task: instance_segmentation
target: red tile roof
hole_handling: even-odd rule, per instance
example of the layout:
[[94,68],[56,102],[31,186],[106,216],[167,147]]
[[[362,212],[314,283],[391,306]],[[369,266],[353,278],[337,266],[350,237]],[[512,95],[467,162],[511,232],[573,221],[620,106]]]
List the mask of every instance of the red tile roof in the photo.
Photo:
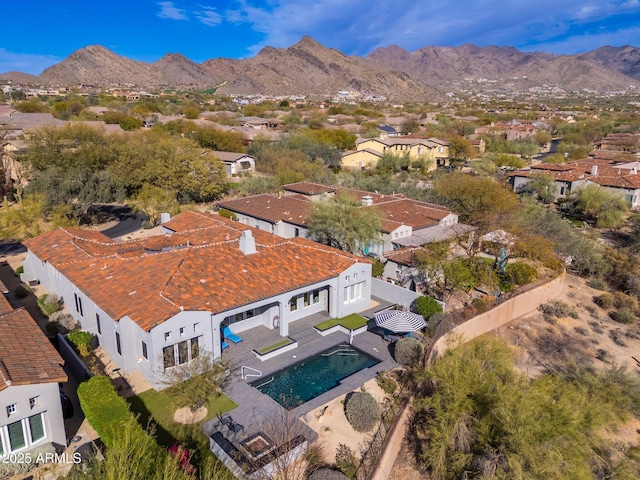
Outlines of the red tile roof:
[[62,368],[63,360],[26,310],[21,308],[0,314],[0,373],[0,392],[10,386],[36,384],[67,381],[67,376]]
[[[353,264],[366,261],[353,255],[300,238],[286,240],[218,216],[197,212],[184,212],[163,226],[177,233],[148,239],[145,243],[155,241],[162,246],[164,239],[180,238],[179,246],[154,253],[149,249],[129,250],[124,255],[109,242],[94,241],[95,251],[84,244],[82,250],[72,241],[61,244],[53,252],[48,246],[50,237],[56,240],[69,234],[61,229],[46,233],[27,242],[27,248],[40,258],[41,251],[47,254],[49,261],[111,317],[116,320],[128,316],[145,330],[149,330],[184,309],[218,313],[335,277]],[[246,255],[238,248],[241,231],[250,230],[256,242],[257,253]],[[109,255],[101,250],[101,245],[109,249]],[[134,242],[121,242],[126,246]],[[189,229],[191,224],[198,228]]]
[[332,193],[336,191],[335,187],[331,187],[315,183],[309,182],[299,182],[297,183],[289,184],[282,187],[284,190],[302,194],[307,195],[316,195],[324,193]]
[[419,265],[416,257],[416,252],[426,252],[426,249],[419,247],[407,247],[383,253],[384,257],[389,260],[399,265],[403,265],[411,267]]
[[311,203],[307,200],[285,196],[279,197],[267,194],[262,194],[238,199],[219,202],[218,206],[238,213],[242,213],[252,217],[264,220],[274,224],[283,221],[296,225],[305,226],[311,210]]

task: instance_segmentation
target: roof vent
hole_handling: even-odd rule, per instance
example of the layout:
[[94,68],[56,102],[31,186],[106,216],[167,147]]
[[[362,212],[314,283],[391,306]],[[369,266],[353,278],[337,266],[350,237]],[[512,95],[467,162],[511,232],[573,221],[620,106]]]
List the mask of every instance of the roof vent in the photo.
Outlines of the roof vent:
[[367,195],[362,197],[362,206],[369,206],[373,205],[373,197],[369,195]]
[[630,173],[632,175],[636,175],[637,173],[637,169],[635,166],[631,168]]
[[246,255],[253,254],[257,252],[256,248],[255,241],[250,230],[245,230],[241,232],[240,241],[239,245],[242,252]]

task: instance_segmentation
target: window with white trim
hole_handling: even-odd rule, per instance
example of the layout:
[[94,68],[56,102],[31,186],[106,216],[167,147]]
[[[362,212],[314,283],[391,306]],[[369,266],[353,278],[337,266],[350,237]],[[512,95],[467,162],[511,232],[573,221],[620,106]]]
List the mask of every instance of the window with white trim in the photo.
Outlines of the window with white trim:
[[201,336],[198,336],[163,348],[163,363],[165,369],[173,367],[177,365],[182,365],[193,360],[199,356],[200,348],[199,344]]
[[10,424],[0,427],[0,456],[20,450],[30,446],[45,438],[46,433],[44,417],[44,413],[40,413]]
[[141,342],[142,346],[142,356],[144,359],[148,359],[148,355],[147,344],[143,341]]
[[8,416],[10,416],[16,413],[17,411],[17,404],[13,403],[15,404],[11,404],[6,407],[7,415]]
[[75,293],[74,292],[74,296],[76,312],[80,314],[80,316],[83,316],[83,312],[82,301],[81,297],[80,297]]
[[117,332],[115,332],[115,340],[117,353],[120,355],[122,355],[121,351],[121,347],[120,334]]
[[346,304],[354,302],[361,299],[363,295],[365,282],[359,282],[359,283],[347,286],[344,289],[344,303]]
[[33,409],[38,403],[38,396],[33,397],[29,398],[29,404],[31,409]]
[[293,296],[290,300],[290,311],[293,312],[297,310],[297,300],[298,300],[297,296]]

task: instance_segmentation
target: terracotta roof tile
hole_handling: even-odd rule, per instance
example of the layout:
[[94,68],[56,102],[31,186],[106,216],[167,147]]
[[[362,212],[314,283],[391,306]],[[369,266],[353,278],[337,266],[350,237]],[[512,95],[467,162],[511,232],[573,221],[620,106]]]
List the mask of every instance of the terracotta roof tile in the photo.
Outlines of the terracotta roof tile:
[[416,257],[416,252],[426,252],[425,248],[419,247],[407,247],[383,253],[384,257],[389,260],[397,264],[402,265],[408,266],[412,267],[418,264]]
[[302,226],[306,226],[311,208],[311,203],[307,200],[303,200],[286,196],[280,198],[273,195],[265,194],[220,202],[216,205],[220,207],[267,221],[274,224],[283,221],[296,225]]
[[[173,236],[179,234],[178,246],[164,251],[128,250],[123,254],[108,243],[112,255],[87,258],[86,248],[80,261],[70,258],[79,251],[75,242],[68,242],[51,252],[47,238],[59,239],[60,231],[48,232],[30,241],[29,248],[39,258],[39,249],[50,255],[50,260],[65,276],[115,320],[128,316],[142,328],[149,330],[184,309],[220,312],[332,278],[353,264],[367,261],[350,254],[300,238],[286,240],[218,216],[196,212],[184,212],[164,225],[177,233],[150,238],[162,246],[162,238],[168,238],[169,245]],[[246,230],[251,231],[256,243],[257,253],[246,255],[239,249],[240,234]],[[190,229],[192,223],[199,228]]]
[[67,381],[67,377],[62,367],[64,361],[45,336],[36,323],[26,310],[18,309],[0,315],[0,328],[2,332],[0,336],[0,391],[11,385],[24,385]]

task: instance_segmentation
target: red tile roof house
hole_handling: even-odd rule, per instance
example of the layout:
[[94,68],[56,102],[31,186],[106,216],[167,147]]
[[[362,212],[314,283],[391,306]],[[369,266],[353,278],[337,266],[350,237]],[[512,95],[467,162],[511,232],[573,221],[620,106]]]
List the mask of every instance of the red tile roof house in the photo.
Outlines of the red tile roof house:
[[349,195],[361,200],[363,208],[370,207],[377,208],[383,215],[384,219],[379,238],[364,248],[364,253],[371,253],[383,257],[384,253],[406,246],[418,246],[433,241],[449,239],[468,233],[472,230],[469,226],[458,223],[458,216],[446,208],[441,206],[406,198],[402,195],[386,195],[364,191],[339,187],[333,187],[307,182],[301,182],[283,186],[284,196],[265,194],[220,202],[217,206],[236,213],[237,221],[285,238],[308,237],[307,223],[313,202],[323,201],[336,195]]
[[640,176],[638,172],[638,165],[634,162],[624,164],[602,159],[589,158],[561,164],[552,164],[544,163],[533,165],[529,169],[515,171],[510,176],[510,182],[515,192],[521,192],[526,186],[531,175],[540,174],[550,175],[554,180],[556,186],[555,199],[564,198],[577,189],[590,184],[596,184],[612,192],[623,196],[631,208],[635,209],[640,208]]
[[[0,399],[0,461],[18,457],[10,457],[15,453],[26,453],[36,448],[51,444],[58,448],[65,448],[67,443],[58,382],[67,382],[67,376],[62,367],[64,362],[27,311],[21,308],[14,310],[4,296],[0,294]],[[0,282],[3,291],[4,287]]]
[[22,279],[38,280],[50,292],[60,296],[83,329],[96,334],[100,344],[125,374],[137,370],[157,389],[162,389],[165,369],[187,362],[205,350],[220,358],[222,351],[222,329],[227,324],[235,334],[260,326],[278,330],[281,336],[288,335],[290,323],[320,312],[326,312],[333,317],[340,317],[366,309],[371,303],[371,262],[302,238],[284,239],[216,215],[198,212],[183,212],[163,225],[163,235],[117,243],[98,232],[77,228],[57,229],[25,241],[28,251]]

